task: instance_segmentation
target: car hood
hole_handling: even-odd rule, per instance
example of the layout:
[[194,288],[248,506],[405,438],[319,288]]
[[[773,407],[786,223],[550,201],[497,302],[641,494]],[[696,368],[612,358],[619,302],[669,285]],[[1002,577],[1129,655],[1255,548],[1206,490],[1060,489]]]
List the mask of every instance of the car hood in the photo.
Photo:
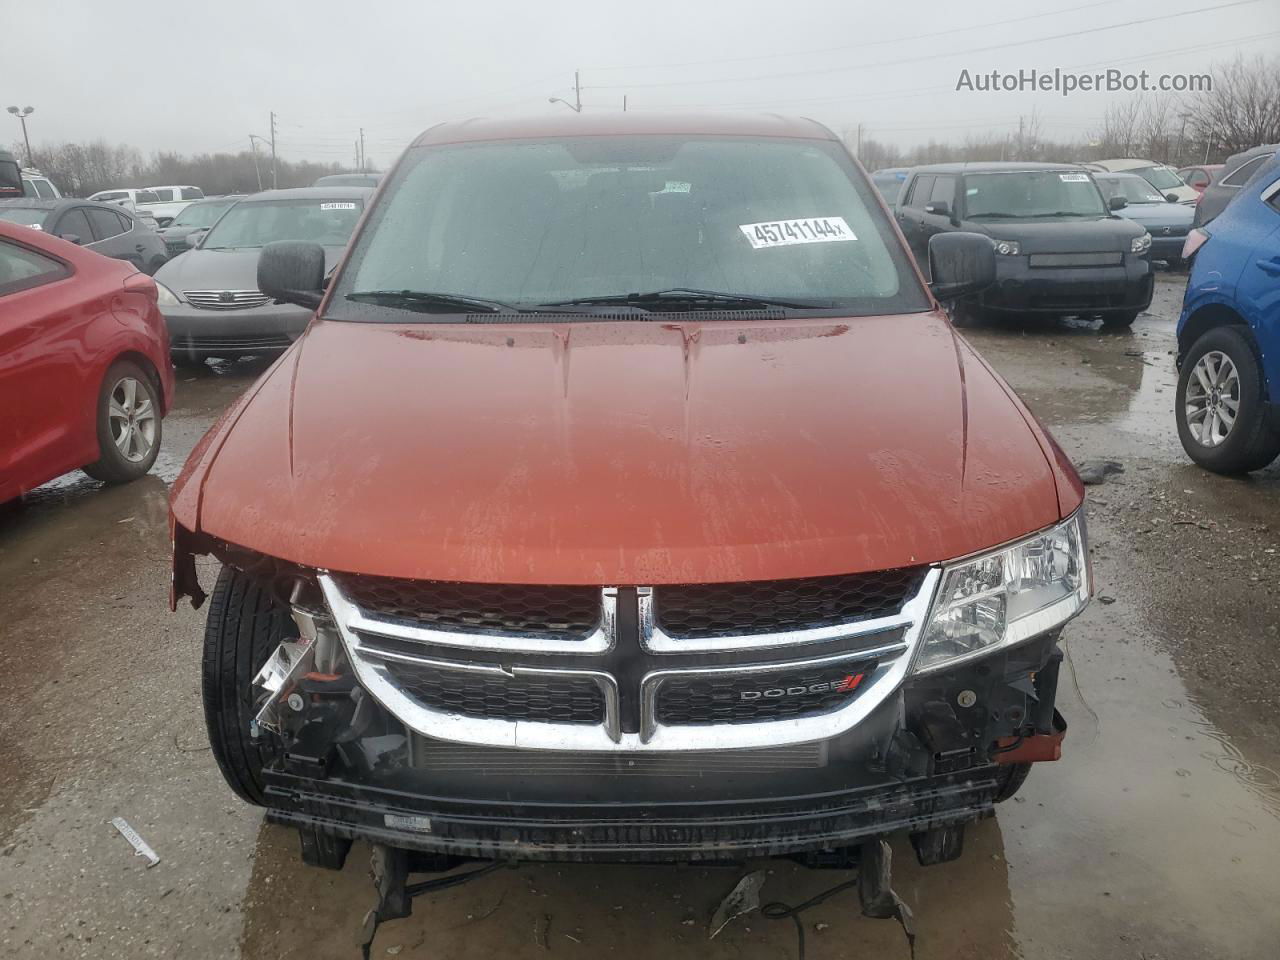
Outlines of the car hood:
[[1152,203],[1132,204],[1119,211],[1122,216],[1144,225],[1171,226],[1190,226],[1194,213],[1194,207],[1185,204],[1164,202],[1162,203]]
[[[175,292],[180,293],[185,290],[252,290],[257,288],[257,267],[260,251],[259,247],[223,250],[205,249],[190,249],[166,263],[155,275],[156,280]],[[344,247],[325,247],[326,259],[326,272],[334,267],[342,255]]]
[[993,222],[971,221],[965,227],[986,234],[997,240],[1018,240],[1022,253],[1129,252],[1131,240],[1142,235],[1142,227],[1125,218],[1108,216],[1089,219],[1034,220]]
[[174,518],[184,528],[307,566],[393,576],[473,582],[627,584],[777,579],[862,571],[946,560],[1000,544],[1053,523],[1081,503],[1082,489],[1073,469],[1006,386],[937,313],[890,317],[767,322],[607,322],[510,325],[391,325],[318,321],[196,448],[173,492]]

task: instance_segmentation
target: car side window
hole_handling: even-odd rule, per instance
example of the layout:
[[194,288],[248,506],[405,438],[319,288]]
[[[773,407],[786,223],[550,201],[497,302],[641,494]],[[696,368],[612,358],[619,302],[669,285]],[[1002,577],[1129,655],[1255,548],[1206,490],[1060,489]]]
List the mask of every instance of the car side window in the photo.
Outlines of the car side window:
[[167,202],[173,201],[175,198],[173,189],[152,189],[152,191],[160,201]]
[[37,179],[32,181],[32,183],[39,197],[43,199],[56,199],[56,194],[49,180],[41,179]]
[[204,194],[199,188],[189,187],[185,187],[180,190],[182,200],[198,200],[204,198]]
[[57,236],[64,237],[70,235],[77,237],[82,245],[95,242],[94,234],[82,208],[75,208],[63,214],[53,231]]
[[955,203],[955,176],[937,176],[928,199],[932,202],[946,202],[950,208],[954,209]]
[[120,229],[122,233],[131,231],[136,226],[135,222],[126,215],[122,213],[114,212],[120,224]]
[[127,198],[128,194],[118,191],[106,192],[94,195],[90,199],[98,201],[112,201]]
[[84,210],[93,229],[94,235],[97,240],[104,240],[124,232],[120,219],[113,210],[89,208]]
[[916,178],[912,186],[910,195],[903,204],[915,208],[922,208],[928,201],[935,179],[934,175],[923,175]]
[[1258,156],[1243,164],[1221,181],[1222,185],[1229,186],[1243,186],[1253,174],[1270,157]]
[[7,240],[0,239],[0,297],[57,280],[69,274],[68,268],[61,262]]

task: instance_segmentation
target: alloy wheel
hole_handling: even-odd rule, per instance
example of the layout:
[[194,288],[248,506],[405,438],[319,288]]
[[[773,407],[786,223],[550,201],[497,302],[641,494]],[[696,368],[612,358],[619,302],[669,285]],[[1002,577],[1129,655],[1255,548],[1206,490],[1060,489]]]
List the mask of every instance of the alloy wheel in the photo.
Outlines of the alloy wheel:
[[156,441],[157,429],[157,412],[148,390],[133,377],[127,376],[117,381],[109,394],[108,422],[112,440],[122,457],[132,463],[140,463],[148,457]]
[[1240,399],[1240,383],[1237,369],[1228,355],[1220,351],[1214,350],[1206,353],[1196,362],[1186,388],[1184,415],[1192,436],[1204,447],[1216,447],[1225,441],[1230,434],[1239,411]]

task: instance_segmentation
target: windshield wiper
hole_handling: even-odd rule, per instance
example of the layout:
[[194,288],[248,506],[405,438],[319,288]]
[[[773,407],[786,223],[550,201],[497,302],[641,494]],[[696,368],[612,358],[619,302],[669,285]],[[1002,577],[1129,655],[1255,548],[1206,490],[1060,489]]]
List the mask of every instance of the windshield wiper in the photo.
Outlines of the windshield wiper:
[[544,307],[603,305],[633,306],[642,308],[665,307],[677,307],[685,309],[707,309],[724,308],[731,305],[749,309],[776,307],[803,309],[824,307],[830,305],[816,302],[730,293],[692,288],[674,288],[658,291],[604,295],[576,298],[539,304]]
[[393,290],[361,291],[347,294],[345,300],[370,303],[393,308],[424,312],[456,310],[460,308],[471,311],[480,311],[493,313],[508,312],[519,312],[517,307],[498,301],[446,293],[409,290]]
[[1020,218],[1025,215],[1005,212],[987,212],[983,213],[975,213],[970,215],[970,219],[988,218],[995,219],[1015,219]]

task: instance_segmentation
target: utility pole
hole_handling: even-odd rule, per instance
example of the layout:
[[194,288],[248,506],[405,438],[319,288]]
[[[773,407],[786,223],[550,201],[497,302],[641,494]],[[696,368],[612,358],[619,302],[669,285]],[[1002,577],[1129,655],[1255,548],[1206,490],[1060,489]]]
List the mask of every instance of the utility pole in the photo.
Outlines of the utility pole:
[[364,138],[364,133],[363,128],[359,128],[359,169],[361,173],[364,173],[366,169],[366,162]]
[[276,119],[273,110],[270,114],[270,121],[271,127],[270,132],[272,168],[272,184],[274,190],[278,187],[278,178],[276,148]]
[[857,126],[856,138],[855,157],[861,160],[861,149],[862,141],[863,123],[859,122]]
[[256,137],[250,133],[249,137],[259,192],[263,190],[261,173],[258,162],[258,156],[256,150]]
[[627,96],[625,93],[623,96],[622,108],[623,112],[627,112]]
[[[579,71],[575,69],[575,82],[574,86],[575,92],[575,112],[581,113],[582,108],[581,100],[580,97],[580,86]],[[25,130],[25,123],[24,125],[24,132]]]

